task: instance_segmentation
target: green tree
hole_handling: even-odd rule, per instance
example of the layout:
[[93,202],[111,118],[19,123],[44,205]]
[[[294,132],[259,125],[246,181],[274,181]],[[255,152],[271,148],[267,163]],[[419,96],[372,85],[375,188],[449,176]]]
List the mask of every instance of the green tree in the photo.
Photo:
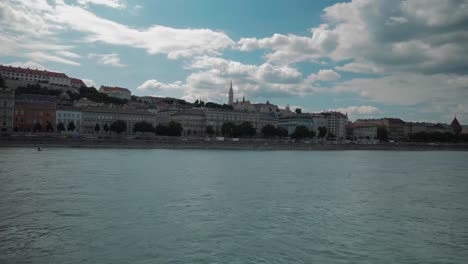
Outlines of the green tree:
[[47,121],[46,127],[46,131],[49,132],[53,132],[54,130],[52,123],[49,121]]
[[33,132],[38,132],[39,130],[39,133],[42,129],[42,127],[40,123],[36,122],[33,128]]
[[181,136],[183,129],[182,125],[180,123],[173,121],[169,122],[169,123],[167,127],[167,135],[170,136]]
[[293,136],[294,138],[299,139],[307,138],[308,137],[310,133],[308,128],[305,126],[297,126],[295,129]]
[[158,124],[155,129],[156,136],[157,135],[166,136],[168,132],[166,131],[168,130],[167,126],[166,126],[162,124]]
[[206,132],[209,136],[213,136],[213,135],[215,132],[213,128],[213,126],[209,125],[210,126],[206,126]]
[[4,79],[3,79],[1,75],[0,76],[0,88],[6,88],[6,84]]
[[308,137],[312,139],[316,137],[316,133],[312,128],[309,132],[309,136]]
[[61,121],[57,126],[57,131],[60,132],[65,131],[65,127],[63,123]]
[[100,126],[97,122],[94,129],[96,131],[94,132],[99,132],[100,130]]
[[296,108],[295,110],[296,114],[301,114],[302,112],[301,108]]
[[221,133],[223,136],[232,137],[237,133],[237,128],[235,124],[231,122],[225,122],[221,127]]
[[318,137],[320,138],[324,138],[327,134],[327,128],[323,126],[319,127],[318,128],[318,132],[319,130]]
[[154,132],[154,128],[153,125],[145,121],[143,121],[135,123],[133,130],[135,132]]
[[381,141],[386,142],[388,141],[388,137],[389,137],[388,131],[385,127],[381,126],[380,125],[377,129],[377,139],[379,139]]
[[268,138],[272,138],[276,136],[276,130],[275,126],[271,125],[272,124],[268,124],[264,126],[263,125],[261,132],[263,137]]
[[126,131],[127,127],[127,125],[125,121],[121,120],[115,120],[110,126],[110,131],[114,132],[118,134],[120,134],[125,131]]
[[70,121],[67,127],[68,132],[69,131],[73,131],[72,132],[76,129],[76,127],[73,121]]
[[239,136],[244,137],[251,137],[255,136],[256,132],[256,130],[251,122],[245,121],[246,122],[242,122],[237,128],[237,129]]
[[276,135],[279,137],[287,137],[288,135],[288,130],[282,127],[277,127],[276,130]]

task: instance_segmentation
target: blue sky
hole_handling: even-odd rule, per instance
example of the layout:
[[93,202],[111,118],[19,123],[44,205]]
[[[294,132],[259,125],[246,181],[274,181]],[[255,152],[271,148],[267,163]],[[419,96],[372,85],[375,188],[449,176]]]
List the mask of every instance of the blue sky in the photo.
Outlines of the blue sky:
[[270,101],[281,106],[290,105],[307,111],[338,110],[349,113],[351,119],[375,117],[400,117],[407,121],[450,122],[455,114],[463,123],[468,121],[468,40],[468,1],[408,0],[395,1],[373,0],[336,1],[328,0],[309,1],[305,0],[283,1],[278,0],[234,1],[202,0],[198,1],[88,0],[33,0],[29,1],[8,0],[0,2],[0,63],[21,66],[61,71],[71,76],[84,79],[89,84],[127,87],[137,95],[173,96],[190,100],[201,99],[207,101],[226,102],[228,82],[233,79],[236,98],[245,97],[254,102]]

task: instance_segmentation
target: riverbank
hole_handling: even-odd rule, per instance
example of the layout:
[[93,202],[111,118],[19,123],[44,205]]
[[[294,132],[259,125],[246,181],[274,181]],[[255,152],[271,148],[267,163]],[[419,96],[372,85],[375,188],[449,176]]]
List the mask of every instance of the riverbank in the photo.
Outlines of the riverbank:
[[178,138],[169,140],[153,139],[144,140],[140,139],[127,140],[123,139],[78,139],[56,138],[20,138],[11,137],[7,138],[0,138],[0,147],[29,147],[34,148],[39,146],[43,148],[60,148],[64,147],[77,148],[126,148],[149,149],[217,149],[261,150],[425,150],[429,151],[446,150],[468,151],[468,144],[456,144],[416,143],[393,143],[371,144],[344,144],[328,143],[288,142],[277,140],[222,141],[186,140],[182,140]]

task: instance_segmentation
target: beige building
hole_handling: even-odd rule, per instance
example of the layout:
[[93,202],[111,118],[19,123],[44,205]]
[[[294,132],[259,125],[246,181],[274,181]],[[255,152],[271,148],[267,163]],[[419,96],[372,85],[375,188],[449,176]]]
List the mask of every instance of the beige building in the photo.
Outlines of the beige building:
[[352,133],[353,137],[357,139],[376,139],[378,135],[378,128],[379,126],[372,124],[353,124],[352,126],[351,124]]
[[223,124],[227,122],[231,122],[237,125],[245,121],[251,122],[258,133],[261,129],[259,122],[260,119],[258,114],[250,112],[244,111],[238,111],[208,108],[201,109],[204,111],[206,120],[206,126],[212,126],[217,136],[221,134],[221,128]]
[[152,113],[145,111],[127,109],[117,108],[93,107],[87,107],[81,109],[82,115],[82,122],[81,129],[82,133],[89,134],[96,134],[100,135],[105,134],[111,134],[109,129],[112,123],[118,120],[122,120],[126,123],[127,127],[126,134],[134,134],[133,130],[135,123],[144,121],[151,124],[155,127],[156,120],[156,116]]
[[0,87],[0,132],[12,132],[13,130],[14,105],[15,102],[14,97],[14,90],[6,87]]
[[398,118],[383,118],[379,119],[359,119],[354,122],[354,124],[370,124],[384,127],[387,129],[388,133],[390,139],[395,140],[400,140],[406,138],[405,131],[409,131],[408,130],[407,126],[405,129],[405,122],[402,120]]
[[326,118],[327,122],[327,134],[332,134],[338,139],[342,139],[346,138],[346,126],[348,122],[348,118],[345,114],[338,112],[333,111],[331,112],[326,112],[320,113]]
[[201,137],[205,136],[206,128],[205,112],[199,109],[192,109],[190,110],[185,110],[171,115],[170,119],[181,124],[183,128],[182,136],[188,136]]

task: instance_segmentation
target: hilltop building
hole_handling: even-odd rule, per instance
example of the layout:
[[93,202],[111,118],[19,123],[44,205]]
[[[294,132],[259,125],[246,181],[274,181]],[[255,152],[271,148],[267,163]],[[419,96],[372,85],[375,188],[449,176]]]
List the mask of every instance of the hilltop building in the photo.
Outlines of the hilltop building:
[[109,96],[116,98],[130,101],[131,99],[131,91],[125,88],[117,87],[102,86],[99,88],[99,92],[107,94]]

